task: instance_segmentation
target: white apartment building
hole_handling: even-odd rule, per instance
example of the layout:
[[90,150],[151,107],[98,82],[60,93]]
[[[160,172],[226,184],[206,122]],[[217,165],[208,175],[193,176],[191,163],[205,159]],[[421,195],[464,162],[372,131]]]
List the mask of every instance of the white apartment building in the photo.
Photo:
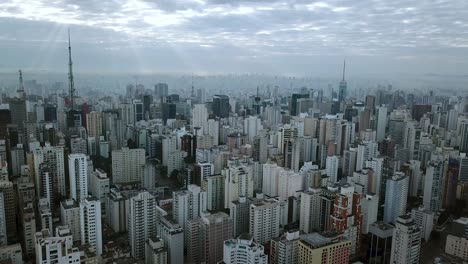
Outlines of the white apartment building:
[[399,264],[419,264],[420,257],[421,239],[421,231],[414,221],[410,216],[405,215],[397,218],[393,235],[392,241],[391,256],[390,263]]
[[81,236],[81,244],[88,244],[91,250],[93,250],[97,255],[101,255],[103,251],[102,231],[101,218],[101,203],[97,198],[89,197],[81,200],[80,205],[80,214]]
[[124,147],[123,149],[117,150],[112,151],[112,169],[113,183],[125,183],[140,182],[143,177],[145,164],[145,149],[131,149]]
[[300,214],[299,229],[305,233],[314,232],[320,230],[321,194],[322,189],[318,188],[309,188],[309,190],[302,192],[301,195]]
[[230,264],[268,264],[268,256],[264,252],[264,247],[260,244],[254,242],[252,237],[248,234],[244,234],[236,239],[231,239],[224,241],[224,246],[223,263]]
[[271,240],[271,239],[279,236],[280,228],[280,203],[273,199],[265,199],[260,201],[255,202],[250,205],[249,222],[249,232],[257,243],[263,244]]
[[148,192],[141,192],[129,199],[128,220],[128,236],[130,244],[132,258],[141,258],[145,256],[145,243],[147,239],[155,235],[156,235],[156,198]]
[[70,193],[70,197],[75,200],[80,200],[86,198],[88,195],[88,169],[87,158],[85,154],[70,154],[68,161],[69,171]]
[[202,216],[202,212],[206,212],[207,208],[207,197],[206,192],[202,191],[200,187],[196,185],[189,185],[187,190],[173,192],[173,219],[181,226],[185,229],[186,221]]
[[60,214],[61,224],[68,227],[72,236],[73,236],[73,241],[78,241],[81,239],[81,235],[80,212],[80,207],[77,201],[72,199],[68,199],[61,202],[60,209]]

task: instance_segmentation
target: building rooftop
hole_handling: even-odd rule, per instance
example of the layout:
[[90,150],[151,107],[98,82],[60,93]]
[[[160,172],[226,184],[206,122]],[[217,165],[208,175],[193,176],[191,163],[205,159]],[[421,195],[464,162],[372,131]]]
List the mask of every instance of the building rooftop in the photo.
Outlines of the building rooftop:
[[318,248],[329,244],[333,241],[329,238],[323,236],[318,233],[308,233],[310,234],[301,235],[300,237],[301,241],[303,241],[310,245],[310,246],[314,248]]

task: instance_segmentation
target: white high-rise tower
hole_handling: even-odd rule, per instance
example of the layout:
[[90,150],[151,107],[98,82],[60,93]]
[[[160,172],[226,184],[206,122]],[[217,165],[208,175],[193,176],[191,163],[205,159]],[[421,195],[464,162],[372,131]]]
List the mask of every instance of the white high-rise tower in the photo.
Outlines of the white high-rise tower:
[[85,154],[70,154],[68,163],[69,169],[70,191],[70,197],[75,200],[80,201],[88,196],[88,169],[87,158]]
[[145,256],[145,242],[150,237],[156,235],[156,200],[154,196],[147,192],[142,192],[137,195],[130,198],[129,202],[128,221],[128,237],[130,242],[131,254],[134,258],[140,258]]
[[421,236],[421,232],[419,228],[410,216],[405,215],[398,217],[396,222],[392,240],[391,256],[390,263],[399,264],[418,264],[420,258]]
[[81,200],[80,207],[80,214],[81,236],[81,241],[82,245],[86,244],[90,245],[91,250],[94,250],[97,255],[101,255],[103,250],[102,247],[102,236],[101,213],[101,204],[99,199],[91,197]]

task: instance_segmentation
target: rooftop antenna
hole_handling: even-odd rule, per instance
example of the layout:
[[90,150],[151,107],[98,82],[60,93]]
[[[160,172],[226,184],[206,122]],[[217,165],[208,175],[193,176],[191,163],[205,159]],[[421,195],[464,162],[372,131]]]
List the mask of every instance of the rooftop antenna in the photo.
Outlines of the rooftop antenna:
[[19,87],[18,91],[17,91],[20,96],[22,96],[24,92],[24,84],[23,80],[22,71],[23,70],[19,69]]
[[344,59],[343,70],[343,75],[342,80],[345,81],[345,72],[346,66],[346,62]]
[[194,77],[192,72],[191,85],[191,97],[193,98],[195,97],[194,84]]
[[68,29],[68,40],[69,64],[69,92],[71,108],[71,111],[74,111],[74,101],[75,91],[73,74],[72,67],[71,47],[70,29]]

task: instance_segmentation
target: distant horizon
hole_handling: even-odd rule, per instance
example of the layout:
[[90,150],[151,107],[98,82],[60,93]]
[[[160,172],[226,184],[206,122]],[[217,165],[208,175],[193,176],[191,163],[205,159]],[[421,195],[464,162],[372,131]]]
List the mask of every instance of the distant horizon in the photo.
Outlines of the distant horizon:
[[[178,72],[172,71],[147,71],[141,72],[133,71],[118,71],[114,72],[102,70],[98,72],[94,71],[88,71],[76,70],[74,66],[73,74],[82,75],[92,75],[97,76],[101,75],[136,76],[145,76],[164,75],[176,77],[208,77],[231,76],[259,76],[289,78],[323,79],[341,79],[341,74],[319,74],[313,75],[315,74],[278,74],[258,72],[194,72],[182,71]],[[346,75],[347,79],[353,78],[360,79],[376,79],[395,78],[394,74],[408,78],[428,77],[435,78],[439,77],[446,78],[468,78],[468,73],[464,74],[444,74],[431,72],[414,74],[412,73],[398,73],[385,75],[385,74],[374,76],[376,75],[356,74],[349,74],[347,71]],[[59,75],[63,74],[67,75],[68,73],[67,69],[59,70],[47,69],[37,70],[39,69],[18,68],[9,70],[5,69],[0,69],[0,75],[18,75],[18,70],[22,70],[24,74],[40,75],[55,74]]]

